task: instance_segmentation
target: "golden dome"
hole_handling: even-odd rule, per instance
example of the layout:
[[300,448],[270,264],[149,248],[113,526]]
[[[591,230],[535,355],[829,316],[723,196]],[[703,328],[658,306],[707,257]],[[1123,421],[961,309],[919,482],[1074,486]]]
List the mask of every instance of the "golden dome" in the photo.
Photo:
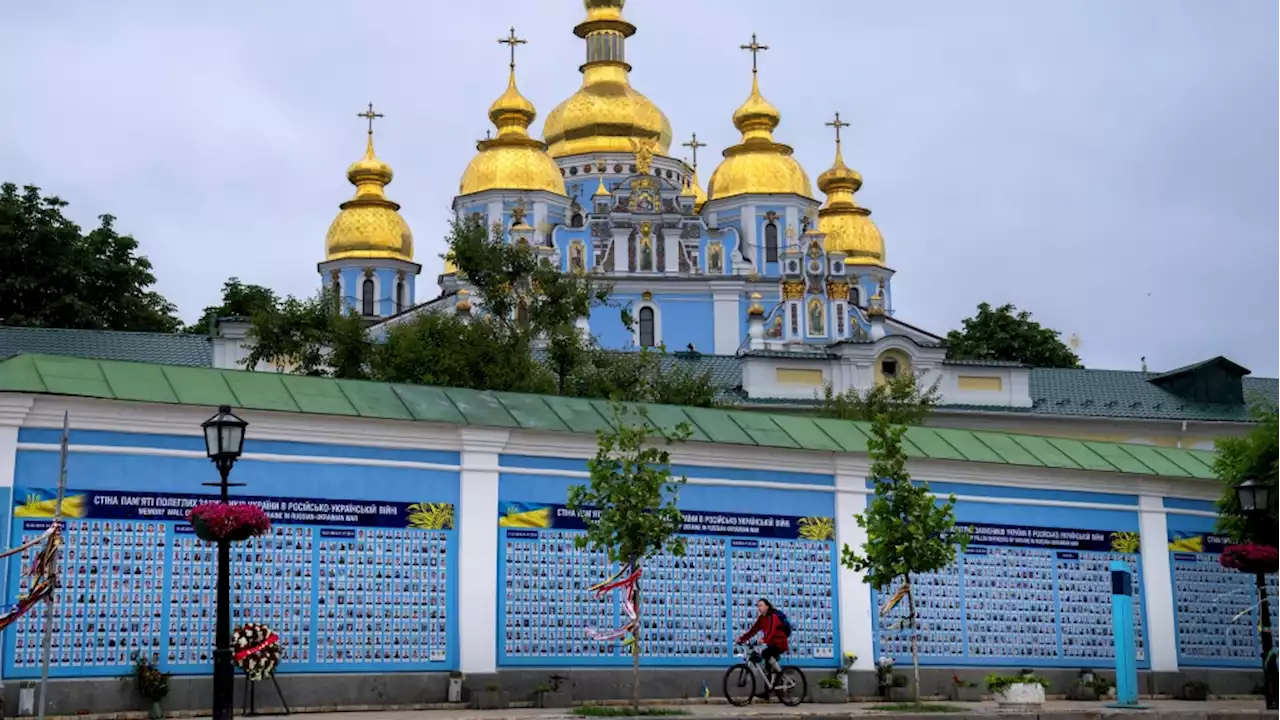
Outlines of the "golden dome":
[[820,175],[818,181],[819,189],[827,195],[826,201],[819,211],[819,230],[826,234],[825,248],[830,252],[843,252],[847,254],[846,263],[883,265],[885,261],[885,249],[883,237],[870,217],[870,210],[857,206],[854,195],[862,186],[862,177],[858,172],[847,167],[843,159],[839,141],[837,141],[836,156],[832,167]]
[[752,91],[746,101],[733,113],[734,126],[743,134],[741,142],[723,151],[724,158],[711,176],[707,192],[710,200],[750,193],[786,193],[812,197],[809,176],[792,155],[792,148],[774,141],[772,133],[781,120],[780,112],[759,93],[757,74],[753,73]]
[[400,205],[386,198],[383,187],[393,179],[393,170],[375,156],[371,131],[365,155],[348,168],[347,177],[356,187],[355,197],[340,205],[341,210],[330,226],[326,239],[326,260],[353,258],[388,258],[413,262],[413,241],[410,229],[399,213]]
[[669,120],[649,99],[630,86],[628,73],[631,67],[623,60],[625,39],[635,33],[635,27],[621,17],[624,0],[583,0],[588,18],[575,27],[575,34],[587,40],[588,62],[582,66],[583,82],[579,90],[552,110],[545,120],[543,134],[550,156],[555,157],[595,152],[632,152],[634,140],[655,140],[654,153],[662,155],[668,154],[672,133]]
[[515,190],[542,190],[566,196],[563,178],[557,165],[545,151],[545,145],[529,136],[526,130],[536,117],[536,111],[532,103],[518,91],[512,67],[507,89],[489,108],[489,117],[497,129],[497,136],[477,143],[478,152],[466,169],[460,182],[459,195],[465,195],[492,189]]

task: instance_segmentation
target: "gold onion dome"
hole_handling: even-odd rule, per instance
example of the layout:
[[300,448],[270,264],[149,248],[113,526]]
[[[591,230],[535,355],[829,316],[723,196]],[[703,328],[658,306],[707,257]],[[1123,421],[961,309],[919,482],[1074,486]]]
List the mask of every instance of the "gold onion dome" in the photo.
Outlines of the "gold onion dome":
[[828,197],[819,211],[819,230],[826,234],[826,247],[828,251],[847,253],[846,263],[883,265],[885,261],[885,247],[882,235],[870,217],[870,210],[857,206],[854,195],[862,186],[862,177],[858,172],[846,166],[843,157],[838,139],[834,164],[818,177],[818,187]]
[[583,0],[588,17],[573,29],[576,35],[587,41],[587,62],[581,67],[583,82],[579,90],[552,110],[545,120],[543,134],[550,156],[556,157],[595,152],[633,152],[633,141],[656,141],[652,151],[660,156],[668,153],[672,136],[670,121],[653,102],[630,86],[628,73],[632,67],[625,62],[624,40],[635,33],[635,26],[623,19],[621,11],[625,0]]
[[715,199],[750,193],[789,193],[811,198],[812,192],[808,175],[793,156],[791,147],[775,142],[771,132],[780,124],[781,113],[760,94],[757,75],[753,71],[752,88],[749,97],[733,114],[734,125],[743,134],[740,143],[723,150],[724,159],[712,174],[707,191],[710,198]]
[[507,89],[490,107],[488,116],[497,129],[496,137],[479,141],[477,145],[478,152],[466,169],[460,182],[459,195],[466,195],[492,189],[544,191],[566,196],[563,178],[557,165],[546,152],[546,145],[528,135],[528,128],[537,115],[532,103],[519,92],[516,86],[513,65]]
[[391,168],[375,156],[372,134],[370,130],[365,155],[348,168],[347,177],[356,188],[355,198],[341,204],[339,213],[330,226],[326,238],[326,260],[356,258],[387,258],[413,262],[413,242],[411,230],[399,213],[400,205],[385,197],[384,187],[392,181],[394,174]]

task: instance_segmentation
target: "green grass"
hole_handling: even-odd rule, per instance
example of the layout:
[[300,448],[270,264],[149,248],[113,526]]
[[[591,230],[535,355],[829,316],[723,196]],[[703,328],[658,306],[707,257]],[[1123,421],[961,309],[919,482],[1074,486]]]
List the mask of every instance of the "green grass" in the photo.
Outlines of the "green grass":
[[586,706],[575,709],[575,713],[579,716],[586,717],[620,717],[643,716],[677,716],[691,714],[686,710],[674,708],[652,707],[641,707],[638,712],[629,706]]
[[872,706],[872,710],[896,712],[953,713],[967,712],[965,709],[957,706],[941,704],[917,703],[909,703],[901,703],[878,705]]

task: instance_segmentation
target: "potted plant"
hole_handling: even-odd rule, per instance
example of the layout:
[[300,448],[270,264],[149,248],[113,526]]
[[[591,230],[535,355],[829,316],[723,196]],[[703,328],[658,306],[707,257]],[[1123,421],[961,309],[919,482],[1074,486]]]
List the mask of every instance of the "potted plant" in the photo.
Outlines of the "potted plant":
[[914,693],[911,688],[907,675],[893,675],[889,689],[888,700],[894,703],[914,702]]
[[509,694],[501,689],[498,684],[489,684],[482,690],[472,690],[471,709],[485,710],[492,709],[509,709]]
[[1077,701],[1090,701],[1097,700],[1099,697],[1095,689],[1095,684],[1097,677],[1091,669],[1086,668],[1081,670],[1075,683],[1071,685],[1067,688],[1067,699]]
[[1092,682],[1092,689],[1097,699],[1105,699],[1114,697],[1114,684],[1110,679],[1100,676],[1096,676]]
[[1045,700],[1045,691],[1050,684],[1047,680],[1029,670],[1023,670],[1021,674],[1012,676],[1005,676],[990,674],[985,677],[986,687],[994,696],[999,705],[1003,707],[1036,708],[1042,706]]
[[967,680],[963,680],[956,675],[953,675],[949,693],[949,699],[953,701],[966,702],[980,702],[983,698],[983,693],[976,683]]
[[1189,701],[1206,701],[1211,691],[1207,683],[1201,680],[1189,680],[1180,687],[1179,691],[1176,695],[1177,699]]
[[223,540],[239,542],[270,532],[271,524],[265,512],[259,506],[248,504],[231,504],[219,502],[211,502],[198,505],[189,512],[188,518],[197,537],[208,542],[217,542]]
[[130,676],[133,680],[137,692],[150,702],[148,716],[153,720],[158,720],[164,716],[161,702],[168,694],[171,675],[160,671],[148,656],[137,654],[134,658],[134,665]]
[[887,656],[881,656],[876,665],[877,680],[879,691],[883,697],[888,698],[893,684],[893,671],[894,663],[893,659]]
[[567,708],[573,705],[572,691],[568,689],[562,690],[563,683],[567,678],[558,674],[554,674],[548,677],[549,682],[541,684],[535,687],[535,703],[537,708]]
[[811,690],[810,701],[816,703],[827,704],[846,703],[848,699],[848,694],[843,677],[837,673],[823,678],[819,680],[816,687]]

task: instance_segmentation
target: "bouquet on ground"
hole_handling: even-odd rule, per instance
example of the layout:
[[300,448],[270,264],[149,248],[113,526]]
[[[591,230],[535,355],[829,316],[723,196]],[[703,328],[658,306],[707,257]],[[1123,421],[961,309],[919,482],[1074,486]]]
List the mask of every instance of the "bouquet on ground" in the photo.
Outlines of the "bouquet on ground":
[[233,656],[236,664],[252,681],[259,681],[272,677],[279,663],[280,653],[279,636],[263,623],[248,623],[234,630],[232,641]]
[[212,542],[223,540],[238,542],[269,532],[271,527],[270,519],[261,508],[255,505],[213,502],[199,505],[192,509],[188,516],[197,536],[201,539]]

